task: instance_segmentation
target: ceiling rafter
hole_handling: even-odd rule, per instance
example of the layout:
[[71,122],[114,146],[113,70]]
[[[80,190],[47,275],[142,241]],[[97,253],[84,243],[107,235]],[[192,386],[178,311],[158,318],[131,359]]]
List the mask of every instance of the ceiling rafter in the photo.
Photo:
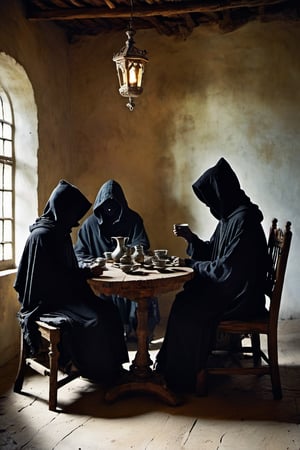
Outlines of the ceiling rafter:
[[[52,22],[64,29],[70,42],[74,42],[79,38],[85,35],[95,35],[108,32],[124,30],[128,25],[131,15],[134,20],[134,26],[136,30],[155,29],[159,34],[179,36],[185,38],[191,34],[196,27],[213,25],[223,32],[229,32],[253,20],[257,19],[266,22],[273,20],[300,20],[300,0],[22,0],[25,6],[26,16],[32,23],[43,22]],[[134,2],[134,11],[132,7],[132,1]]]
[[[256,8],[272,6],[285,3],[288,0],[249,0],[213,1],[207,1],[175,2],[166,2],[148,6],[138,5],[134,7],[134,17],[140,17],[145,18],[155,16],[162,16],[166,17],[174,15],[180,15],[192,13],[208,13],[223,12],[236,9],[247,8]],[[119,18],[128,18],[130,10],[129,7],[120,6],[110,7],[108,9],[103,7],[57,8],[38,10],[29,7],[27,13],[27,18],[32,21],[36,20],[41,21],[65,21],[79,19],[91,19],[104,18],[108,19]]]

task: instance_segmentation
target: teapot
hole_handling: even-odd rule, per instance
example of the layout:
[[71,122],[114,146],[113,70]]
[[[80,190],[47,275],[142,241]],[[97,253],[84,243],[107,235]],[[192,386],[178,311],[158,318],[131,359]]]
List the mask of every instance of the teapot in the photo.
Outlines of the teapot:
[[116,240],[117,244],[116,243],[116,247],[112,253],[111,256],[114,262],[119,262],[121,257],[126,253],[126,243],[128,239],[128,237],[118,236],[114,237],[111,238],[115,240]]

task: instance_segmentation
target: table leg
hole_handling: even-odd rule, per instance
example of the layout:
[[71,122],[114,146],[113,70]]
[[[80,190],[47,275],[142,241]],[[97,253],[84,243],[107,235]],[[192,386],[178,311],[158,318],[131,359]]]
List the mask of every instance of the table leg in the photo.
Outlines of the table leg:
[[138,377],[142,378],[146,378],[150,376],[152,371],[150,366],[153,364],[148,349],[148,303],[147,298],[142,298],[138,300],[137,315],[137,327],[136,331],[137,339],[137,351],[134,359],[130,367],[131,372]]
[[117,385],[108,390],[105,396],[105,400],[111,402],[115,400],[120,396],[130,392],[139,392],[155,394],[168,404],[172,406],[178,406],[181,402],[177,396],[173,392],[169,390],[162,376],[158,374],[151,369],[152,362],[148,348],[148,302],[147,298],[140,298],[136,300],[138,304],[137,311],[137,328],[136,332],[137,336],[137,351],[134,359],[131,364],[129,374],[124,376]]

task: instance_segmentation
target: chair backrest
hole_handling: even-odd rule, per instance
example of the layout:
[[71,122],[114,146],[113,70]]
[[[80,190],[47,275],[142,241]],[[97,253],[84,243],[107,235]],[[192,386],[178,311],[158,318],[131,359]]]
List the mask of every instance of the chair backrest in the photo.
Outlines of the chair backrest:
[[271,261],[271,268],[267,276],[267,290],[266,294],[269,296],[270,300],[269,314],[270,326],[274,325],[277,328],[278,319],[279,313],[284,280],[292,236],[291,227],[291,222],[287,222],[284,230],[277,228],[278,219],[274,218],[270,230],[268,242],[268,250]]

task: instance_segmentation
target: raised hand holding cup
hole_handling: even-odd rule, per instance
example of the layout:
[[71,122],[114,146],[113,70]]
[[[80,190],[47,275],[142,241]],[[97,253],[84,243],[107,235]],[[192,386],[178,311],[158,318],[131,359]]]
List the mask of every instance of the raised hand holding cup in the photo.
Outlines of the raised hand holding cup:
[[192,234],[193,234],[189,226],[189,224],[185,223],[178,223],[173,225],[173,231],[174,235],[178,237],[182,237],[188,242],[190,242],[192,238]]

